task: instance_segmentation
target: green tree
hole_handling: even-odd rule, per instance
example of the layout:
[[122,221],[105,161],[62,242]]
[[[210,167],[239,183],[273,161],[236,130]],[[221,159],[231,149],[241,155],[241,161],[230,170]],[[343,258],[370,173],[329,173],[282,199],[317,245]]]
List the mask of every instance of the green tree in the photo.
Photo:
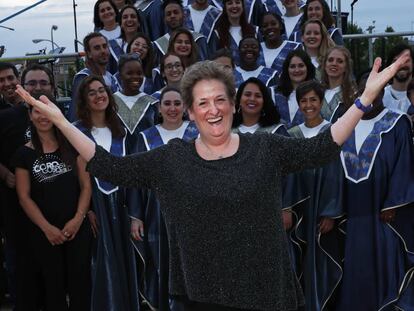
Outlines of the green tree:
[[[408,43],[408,39],[404,38],[400,36],[395,36],[391,37],[385,37],[377,38],[374,43],[374,57],[381,57],[385,62],[391,48],[397,44],[402,43]],[[395,32],[393,28],[391,26],[387,26],[385,30],[386,33],[391,33]]]
[[[358,38],[356,39],[345,40],[345,45],[351,53],[353,61],[353,65],[354,75],[357,77],[364,72],[369,68],[368,44],[368,39],[360,39]],[[364,34],[363,30],[356,24],[352,24],[348,23],[348,30],[347,34]]]

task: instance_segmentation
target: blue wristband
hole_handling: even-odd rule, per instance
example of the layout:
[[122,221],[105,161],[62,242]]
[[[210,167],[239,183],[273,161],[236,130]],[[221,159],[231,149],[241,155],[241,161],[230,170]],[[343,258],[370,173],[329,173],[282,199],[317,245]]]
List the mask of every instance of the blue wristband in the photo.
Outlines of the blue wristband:
[[373,106],[372,104],[371,104],[367,106],[365,106],[361,103],[360,98],[357,98],[354,103],[358,109],[359,109],[365,113],[370,112],[372,110]]

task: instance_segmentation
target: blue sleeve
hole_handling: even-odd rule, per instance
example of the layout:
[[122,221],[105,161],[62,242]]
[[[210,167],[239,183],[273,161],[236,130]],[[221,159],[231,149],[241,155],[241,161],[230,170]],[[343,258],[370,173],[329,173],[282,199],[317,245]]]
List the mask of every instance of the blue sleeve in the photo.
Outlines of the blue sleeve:
[[208,60],[210,55],[208,50],[207,41],[205,37],[202,37],[197,40],[198,51],[199,55],[199,60],[203,61],[204,60]]
[[406,116],[402,116],[397,122],[395,126],[394,137],[395,145],[394,150],[387,150],[390,154],[392,158],[392,162],[390,165],[392,170],[389,177],[388,188],[388,192],[385,197],[383,208],[386,209],[398,207],[409,203],[414,202],[414,156],[410,122]]

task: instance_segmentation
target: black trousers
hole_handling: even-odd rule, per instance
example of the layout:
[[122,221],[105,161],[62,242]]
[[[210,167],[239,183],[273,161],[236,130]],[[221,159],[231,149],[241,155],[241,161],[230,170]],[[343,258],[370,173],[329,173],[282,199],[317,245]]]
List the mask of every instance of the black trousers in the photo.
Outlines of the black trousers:
[[[73,311],[90,311],[90,293],[91,289],[90,260],[92,235],[89,223],[86,218],[78,232],[75,238],[71,241],[66,242],[62,245],[52,246],[40,229],[34,227],[33,233],[30,239],[35,253],[35,257],[39,264],[45,292],[45,297],[44,302],[46,310],[51,311],[64,311],[68,310]],[[66,293],[69,297],[69,307],[66,298]]]

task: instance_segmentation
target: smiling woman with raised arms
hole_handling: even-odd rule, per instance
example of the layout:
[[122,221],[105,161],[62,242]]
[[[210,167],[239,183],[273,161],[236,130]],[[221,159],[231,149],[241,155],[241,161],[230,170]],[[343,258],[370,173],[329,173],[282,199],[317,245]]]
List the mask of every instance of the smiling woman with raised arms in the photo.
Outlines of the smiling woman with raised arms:
[[[285,235],[281,219],[281,178],[288,173],[325,164],[340,153],[340,146],[350,134],[378,93],[407,60],[406,53],[393,64],[378,74],[381,61],[377,59],[365,90],[360,99],[328,130],[310,139],[296,139],[270,134],[245,135],[232,133],[231,128],[233,118],[235,89],[232,73],[211,61],[197,63],[187,70],[181,83],[183,101],[187,106],[190,118],[196,122],[200,135],[195,141],[172,140],[166,145],[150,151],[125,157],[113,156],[98,146],[69,123],[55,106],[43,97],[38,101],[34,99],[19,86],[17,91],[27,102],[41,110],[64,134],[85,160],[89,162],[87,168],[91,174],[114,184],[130,187],[143,187],[156,190],[169,234],[170,256],[170,294],[180,298],[186,310],[295,310],[304,304],[303,294],[290,264]],[[258,184],[252,188],[252,181]]]

